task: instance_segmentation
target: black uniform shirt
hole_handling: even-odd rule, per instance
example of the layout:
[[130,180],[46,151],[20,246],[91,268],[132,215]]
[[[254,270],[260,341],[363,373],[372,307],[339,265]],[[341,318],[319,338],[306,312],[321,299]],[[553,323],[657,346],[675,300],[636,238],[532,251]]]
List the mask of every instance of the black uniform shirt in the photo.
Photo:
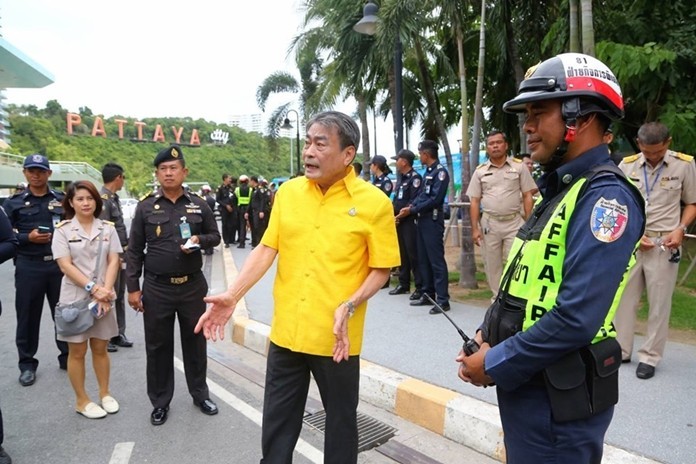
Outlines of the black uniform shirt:
[[413,202],[420,192],[422,184],[422,177],[418,172],[412,169],[409,172],[401,175],[401,181],[397,189],[393,202],[395,214],[398,214],[399,211]]
[[64,219],[64,211],[62,205],[64,194],[58,191],[49,189],[47,194],[39,197],[33,195],[28,187],[27,189],[14,195],[6,201],[3,206],[9,218],[19,243],[18,255],[37,257],[52,255],[51,243],[41,244],[30,242],[28,238],[29,233],[40,226],[49,227],[53,233],[54,226]]
[[437,209],[441,210],[443,205],[449,183],[449,175],[447,171],[439,162],[435,162],[426,169],[423,182],[423,187],[416,198],[411,205],[411,213],[427,213]]
[[391,179],[389,179],[387,174],[382,174],[374,178],[373,184],[382,191],[389,197],[392,193],[393,185]]
[[100,192],[103,203],[102,211],[99,218],[113,222],[121,245],[124,250],[127,248],[128,241],[126,228],[123,217],[122,209],[120,203],[119,196],[115,193],[113,193],[105,187],[103,185]]
[[250,204],[250,209],[254,214],[258,215],[258,213],[262,212],[266,214],[270,213],[271,205],[271,197],[269,189],[263,187],[259,187],[253,190],[252,196]]
[[216,195],[216,199],[219,205],[219,209],[222,211],[228,211],[225,207],[227,205],[233,206],[233,208],[237,206],[236,197],[234,194],[234,189],[232,185],[226,185],[222,184],[218,189]]
[[188,223],[192,235],[198,235],[201,249],[207,249],[218,245],[221,239],[213,213],[203,199],[182,189],[182,195],[173,203],[159,190],[142,199],[137,206],[132,224],[127,253],[127,286],[129,293],[140,290],[139,280],[144,265],[145,271],[153,274],[169,276],[189,275],[201,270],[202,258],[200,250],[186,254],[179,247],[186,242],[181,233],[181,224]]

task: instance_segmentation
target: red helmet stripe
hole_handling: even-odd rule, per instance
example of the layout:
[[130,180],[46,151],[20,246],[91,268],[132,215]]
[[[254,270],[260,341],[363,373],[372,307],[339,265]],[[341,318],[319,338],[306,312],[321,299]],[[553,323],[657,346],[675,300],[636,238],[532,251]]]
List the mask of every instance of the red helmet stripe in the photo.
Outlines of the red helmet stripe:
[[615,88],[604,80],[591,77],[567,77],[566,80],[568,91],[592,91],[605,97],[619,109],[623,111],[623,100],[621,95],[617,92]]

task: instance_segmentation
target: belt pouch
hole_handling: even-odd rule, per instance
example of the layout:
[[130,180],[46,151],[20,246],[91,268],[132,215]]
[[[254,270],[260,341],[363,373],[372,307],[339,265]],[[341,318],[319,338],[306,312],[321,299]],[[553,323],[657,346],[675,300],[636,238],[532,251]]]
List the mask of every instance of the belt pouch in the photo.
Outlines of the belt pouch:
[[487,334],[484,333],[484,339],[492,346],[494,346],[522,330],[525,314],[526,300],[512,296],[508,294],[498,296],[488,309],[484,320],[484,324],[487,328]]
[[618,373],[621,363],[621,348],[618,342],[615,338],[609,338],[582,349],[581,354],[585,362],[587,370],[587,379],[591,405],[593,414],[601,412],[618,403]]
[[544,370],[546,388],[549,398],[553,419],[558,422],[564,422],[589,418],[592,414],[587,382],[585,365],[579,351],[573,351],[562,358],[554,364]]

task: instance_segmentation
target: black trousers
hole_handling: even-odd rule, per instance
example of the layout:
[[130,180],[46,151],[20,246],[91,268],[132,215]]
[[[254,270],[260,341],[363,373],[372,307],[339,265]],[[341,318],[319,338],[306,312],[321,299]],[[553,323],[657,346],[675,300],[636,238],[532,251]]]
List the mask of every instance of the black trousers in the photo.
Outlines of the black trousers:
[[439,218],[433,221],[431,213],[427,213],[418,218],[417,226],[419,267],[423,281],[423,292],[431,296],[435,293],[437,303],[441,305],[449,303],[448,280],[448,271],[445,258],[444,243],[444,225],[443,216],[440,210]]
[[125,300],[126,280],[125,269],[121,268],[118,273],[116,282],[114,288],[116,292],[115,309],[117,320],[119,334],[121,335],[125,334],[126,325],[125,306]]
[[258,213],[254,213],[253,221],[250,217],[251,235],[251,243],[252,247],[256,247],[260,242],[268,226],[269,217],[269,213],[265,213],[263,219],[258,217]]
[[399,285],[410,289],[411,274],[412,272],[416,291],[422,291],[422,282],[421,273],[419,268],[417,244],[417,233],[415,219],[407,217],[399,222],[397,228],[397,232],[401,262],[399,276]]
[[[15,286],[16,290],[15,301],[17,318],[16,339],[19,360],[18,365],[20,371],[29,370],[36,371],[40,362],[34,357],[38,349],[41,318],[44,304],[44,296],[48,301],[52,318],[54,318],[55,307],[59,299],[61,281],[63,275],[55,261],[38,261],[19,256],[16,260],[15,277]],[[59,365],[67,365],[68,347],[67,343],[56,339],[55,342],[60,352],[58,356]]]
[[235,241],[236,232],[238,227],[238,221],[236,212],[230,212],[225,208],[223,206],[220,210],[221,215],[222,229],[222,238],[224,244],[229,244]]
[[262,428],[262,464],[287,464],[292,463],[293,452],[301,431],[305,405],[309,387],[311,373],[317,383],[326,415],[326,428],[324,448],[324,463],[329,464],[355,464],[357,460],[358,437],[357,428],[357,410],[359,394],[360,360],[358,356],[351,356],[348,361],[335,363],[331,357],[318,356],[295,352],[278,346],[271,342],[268,352]]
[[143,315],[147,362],[147,392],[153,407],[166,407],[170,404],[174,391],[174,320],[178,317],[185,375],[189,392],[195,401],[201,401],[210,397],[206,380],[207,368],[207,349],[206,340],[202,333],[194,334],[193,330],[199,318],[205,311],[204,297],[207,293],[208,285],[202,273],[185,283],[178,285],[159,282],[146,274],[142,291],[144,311]]
[[238,240],[241,245],[245,245],[247,234],[247,221],[244,217],[245,213],[247,213],[249,208],[248,205],[238,205],[238,234],[239,239]]

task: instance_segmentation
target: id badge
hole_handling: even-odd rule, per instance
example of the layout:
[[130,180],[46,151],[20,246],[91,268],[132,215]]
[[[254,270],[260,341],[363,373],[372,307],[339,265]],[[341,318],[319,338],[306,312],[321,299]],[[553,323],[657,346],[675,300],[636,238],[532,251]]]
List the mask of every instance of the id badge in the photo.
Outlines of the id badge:
[[403,188],[400,188],[398,193],[398,197],[396,197],[400,200],[403,199]]
[[190,224],[186,222],[182,222],[179,227],[180,229],[181,236],[183,239],[187,239],[191,238],[192,234],[191,231]]

